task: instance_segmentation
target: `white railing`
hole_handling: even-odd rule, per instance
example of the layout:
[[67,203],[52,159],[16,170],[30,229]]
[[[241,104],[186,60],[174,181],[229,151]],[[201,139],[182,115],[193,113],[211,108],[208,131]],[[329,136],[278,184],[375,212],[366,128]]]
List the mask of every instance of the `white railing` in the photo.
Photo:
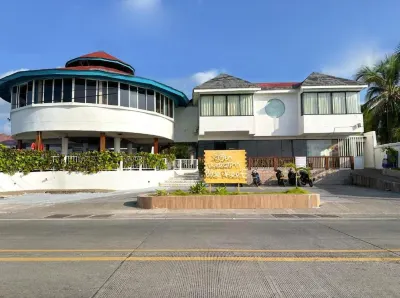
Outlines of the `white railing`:
[[176,159],[174,162],[174,169],[177,170],[194,170],[198,169],[198,160],[196,159]]

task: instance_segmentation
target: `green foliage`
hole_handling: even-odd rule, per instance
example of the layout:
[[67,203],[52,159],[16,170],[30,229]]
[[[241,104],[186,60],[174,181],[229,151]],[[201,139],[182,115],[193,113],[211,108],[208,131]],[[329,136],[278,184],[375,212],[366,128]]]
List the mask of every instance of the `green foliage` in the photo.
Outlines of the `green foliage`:
[[199,159],[198,162],[198,169],[200,176],[204,176],[205,172],[205,163],[203,159]]
[[283,192],[286,194],[309,194],[310,192],[302,188],[296,187],[298,188],[292,188],[286,191]]
[[177,143],[170,148],[170,152],[178,159],[188,159],[190,158],[189,149],[189,145],[185,143]]
[[207,190],[207,186],[204,182],[200,181],[195,184],[196,185],[191,186],[189,192],[192,194],[205,194],[210,192]]
[[391,147],[385,147],[381,149],[383,150],[382,151],[386,153],[388,162],[392,164],[397,162],[398,151]]
[[215,194],[220,195],[225,195],[229,194],[229,193],[226,187],[224,186],[222,187],[217,187],[215,191]]
[[18,172],[26,174],[37,171],[58,171],[79,172],[87,174],[96,173],[100,171],[108,171],[117,170],[120,165],[120,161],[124,161],[124,167],[139,167],[140,163],[145,164],[147,168],[156,168],[160,170],[166,169],[165,159],[172,162],[176,157],[171,154],[162,154],[156,155],[148,153],[131,154],[110,152],[108,151],[101,152],[95,151],[91,151],[79,153],[73,153],[73,158],[69,158],[67,163],[64,156],[54,151],[15,150],[0,146],[0,172],[12,175]]
[[171,191],[170,195],[177,196],[184,196],[188,195],[188,193],[182,190],[176,190],[172,192]]
[[168,194],[169,193],[165,190],[156,190],[156,196],[167,196]]

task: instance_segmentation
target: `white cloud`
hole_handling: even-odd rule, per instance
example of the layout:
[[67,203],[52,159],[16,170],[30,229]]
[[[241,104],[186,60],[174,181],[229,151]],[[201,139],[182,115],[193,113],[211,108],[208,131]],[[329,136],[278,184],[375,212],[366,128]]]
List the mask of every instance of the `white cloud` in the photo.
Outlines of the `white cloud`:
[[162,8],[162,0],[124,0],[123,2],[126,7],[136,14],[141,14],[145,13],[146,14],[151,14],[161,10]]
[[324,73],[346,78],[352,78],[360,67],[365,66],[372,66],[380,60],[385,57],[385,55],[391,52],[390,50],[385,50],[373,44],[369,45],[364,43],[365,44],[360,44],[354,45],[342,51],[336,56],[326,65],[322,68],[322,72]]
[[215,77],[224,71],[220,69],[212,69],[207,71],[198,72],[187,77],[175,79],[171,79],[165,80],[165,83],[170,86],[183,92],[191,99],[192,89],[195,87]]

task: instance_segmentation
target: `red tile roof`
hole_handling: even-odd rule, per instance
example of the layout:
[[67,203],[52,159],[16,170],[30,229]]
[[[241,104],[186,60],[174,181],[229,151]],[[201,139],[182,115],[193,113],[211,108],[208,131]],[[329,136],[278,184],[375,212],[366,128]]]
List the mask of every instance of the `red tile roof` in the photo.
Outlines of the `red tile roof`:
[[124,62],[119,59],[103,51],[98,51],[96,52],[95,52],[83,55],[78,58],[99,58]]
[[255,83],[264,90],[273,89],[290,89],[294,88],[298,85],[302,83],[300,82],[269,82],[265,83]]
[[12,141],[14,140],[11,136],[1,133],[0,134],[0,143],[6,141]]
[[115,69],[102,66],[76,66],[72,67],[67,67],[62,69],[73,70],[98,70],[103,71],[116,73],[126,75],[133,75],[130,73],[126,72]]

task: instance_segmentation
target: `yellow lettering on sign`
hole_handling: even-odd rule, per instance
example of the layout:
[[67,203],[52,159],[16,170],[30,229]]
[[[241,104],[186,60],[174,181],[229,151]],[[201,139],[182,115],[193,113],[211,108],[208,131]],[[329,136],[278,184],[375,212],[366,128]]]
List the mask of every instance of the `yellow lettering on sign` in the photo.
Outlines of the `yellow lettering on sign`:
[[220,184],[221,183],[240,183],[242,184],[247,183],[247,169],[246,154],[245,150],[205,150],[205,182],[211,184],[216,183]]

